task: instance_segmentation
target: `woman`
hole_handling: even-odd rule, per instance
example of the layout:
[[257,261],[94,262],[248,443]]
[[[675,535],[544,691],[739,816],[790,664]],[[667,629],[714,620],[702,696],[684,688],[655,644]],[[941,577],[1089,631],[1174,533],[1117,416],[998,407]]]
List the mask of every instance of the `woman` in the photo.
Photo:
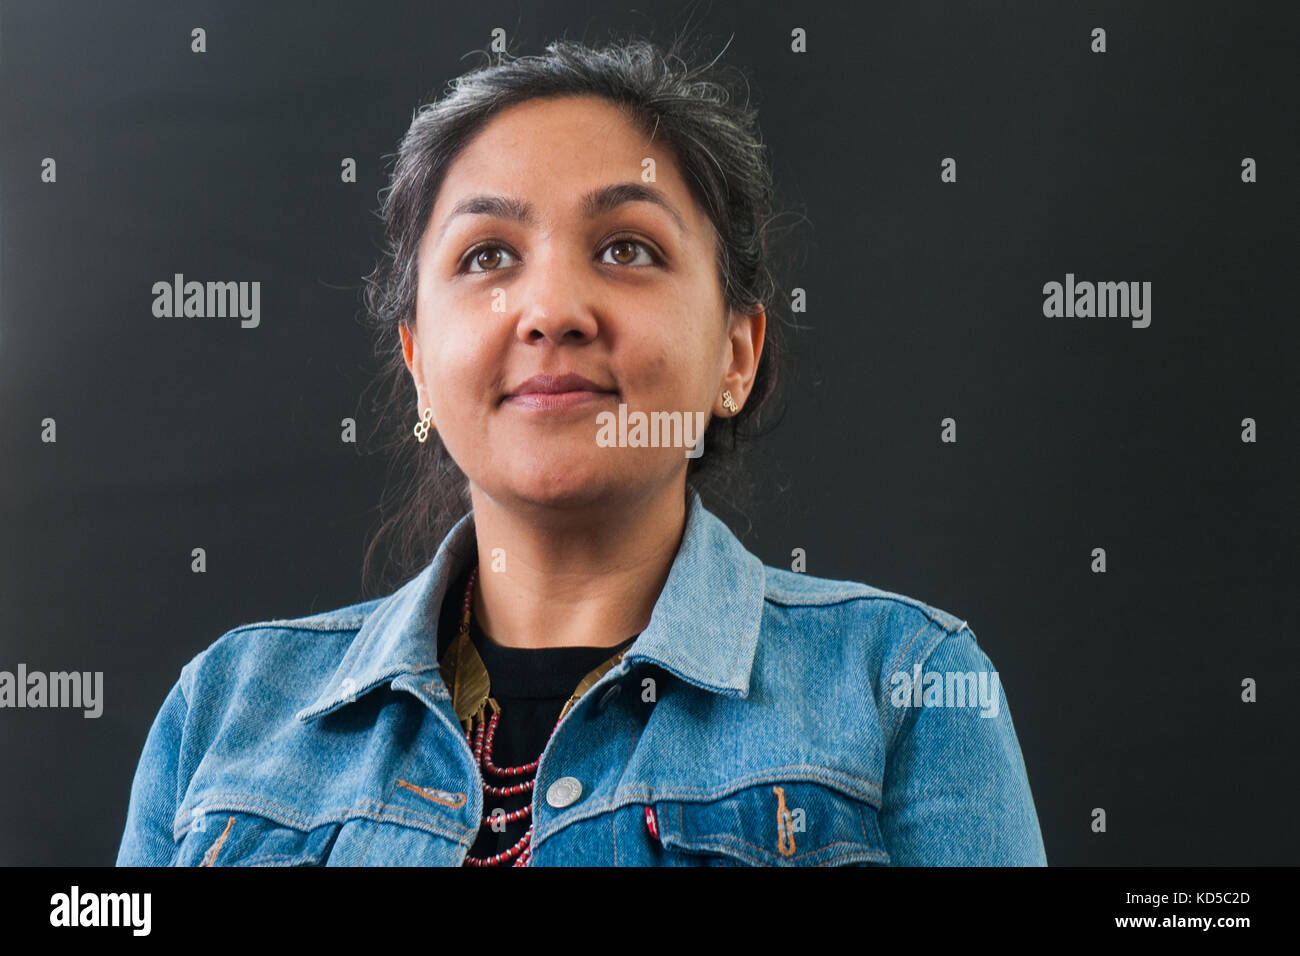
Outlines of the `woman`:
[[737,438],[773,398],[780,342],[766,312],[779,301],[767,256],[772,183],[750,110],[735,103],[716,70],[688,70],[644,42],[593,50],[567,42],[463,76],[446,98],[419,111],[402,143],[383,210],[392,262],[372,284],[371,310],[416,409],[404,428],[419,468],[405,511],[384,530],[403,533],[406,550],[441,540],[432,561],[391,595],[315,616],[236,627],[186,665],[150,731],[135,782],[118,864],[249,865],[265,864],[615,865],[1045,864],[1044,852],[1021,753],[996,673],[963,621],[906,596],[765,566],[702,504],[698,488],[711,474],[729,487]]

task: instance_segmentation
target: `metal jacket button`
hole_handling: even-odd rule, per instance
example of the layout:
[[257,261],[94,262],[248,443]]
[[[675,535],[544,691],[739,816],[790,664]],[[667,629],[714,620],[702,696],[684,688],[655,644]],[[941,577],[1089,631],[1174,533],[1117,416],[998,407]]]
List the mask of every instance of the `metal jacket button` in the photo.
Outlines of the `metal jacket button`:
[[569,806],[578,800],[582,791],[582,785],[576,777],[566,776],[555,781],[547,790],[547,803],[554,808],[563,808]]

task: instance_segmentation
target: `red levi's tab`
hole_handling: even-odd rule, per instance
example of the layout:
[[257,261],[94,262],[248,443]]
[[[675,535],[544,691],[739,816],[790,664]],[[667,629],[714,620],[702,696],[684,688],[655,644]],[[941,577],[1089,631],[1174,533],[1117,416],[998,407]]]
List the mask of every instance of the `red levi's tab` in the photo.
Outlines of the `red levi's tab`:
[[657,818],[652,807],[646,805],[645,812],[645,819],[648,831],[652,837],[656,842],[660,841],[660,836],[657,822]]

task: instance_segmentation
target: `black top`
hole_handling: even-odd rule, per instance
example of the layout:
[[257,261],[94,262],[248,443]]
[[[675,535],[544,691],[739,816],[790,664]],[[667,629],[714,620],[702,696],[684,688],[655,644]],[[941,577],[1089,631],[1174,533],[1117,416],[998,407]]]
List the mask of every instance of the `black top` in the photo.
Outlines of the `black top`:
[[[477,620],[471,618],[471,639],[489,674],[490,694],[502,708],[492,746],[492,763],[498,767],[518,766],[537,760],[547,743],[564,706],[584,676],[635,640],[636,634],[615,647],[572,646],[537,649],[508,647],[496,643],[479,628]],[[490,825],[483,825],[469,855],[481,858],[507,850],[523,836],[530,822],[529,815],[505,824],[504,832],[495,832]],[[439,625],[439,661],[458,632],[468,570],[448,588]],[[506,797],[484,794],[483,814],[490,817],[498,806],[507,814],[531,804],[532,790]],[[488,781],[498,786],[531,778],[527,775],[505,781]]]

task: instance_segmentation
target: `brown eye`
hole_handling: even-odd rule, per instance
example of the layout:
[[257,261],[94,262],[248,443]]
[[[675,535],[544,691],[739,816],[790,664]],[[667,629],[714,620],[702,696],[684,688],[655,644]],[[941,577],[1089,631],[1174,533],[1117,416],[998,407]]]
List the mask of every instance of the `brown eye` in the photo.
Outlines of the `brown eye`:
[[502,264],[502,254],[511,255],[498,245],[482,245],[468,253],[461,271],[476,272],[497,271],[497,267]]
[[[613,258],[613,264],[622,265],[654,265],[658,263],[657,257],[653,254],[645,243],[629,238],[621,238],[614,241],[605,247],[605,253]],[[645,260],[639,263],[635,262],[639,252],[645,254]]]

